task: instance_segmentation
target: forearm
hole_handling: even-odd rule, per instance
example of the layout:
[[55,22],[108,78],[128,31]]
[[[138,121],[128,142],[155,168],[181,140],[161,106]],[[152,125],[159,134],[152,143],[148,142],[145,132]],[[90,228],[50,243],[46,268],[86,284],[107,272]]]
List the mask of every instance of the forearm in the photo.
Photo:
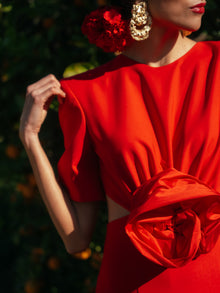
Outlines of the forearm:
[[59,102],[62,103],[66,95],[64,91],[61,89],[61,85],[54,75],[50,74],[37,82],[27,87],[26,97],[20,121],[19,134],[28,155],[43,200],[47,208],[52,220],[66,247],[67,251],[71,253],[79,251],[85,248],[89,244],[97,215],[98,203],[72,203],[57,181],[50,163],[39,141],[38,134],[43,123],[46,117],[49,104],[54,96],[58,96]]
[[33,135],[28,139],[28,143],[23,141],[24,145],[32,167],[37,183],[40,192],[43,200],[46,206],[51,218],[57,230],[63,241],[68,252],[72,252],[82,250],[87,244],[81,232],[79,223],[77,215],[77,211],[73,204],[68,197],[62,190],[56,179],[54,172],[48,159],[41,145],[37,135]]

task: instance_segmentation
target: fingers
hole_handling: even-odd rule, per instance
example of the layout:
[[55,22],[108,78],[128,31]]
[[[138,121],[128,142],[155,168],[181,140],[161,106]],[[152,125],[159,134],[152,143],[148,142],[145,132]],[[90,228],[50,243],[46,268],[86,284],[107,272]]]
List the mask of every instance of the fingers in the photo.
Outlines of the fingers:
[[51,74],[47,75],[47,76],[32,84],[27,87],[27,94],[29,94],[34,90],[39,88],[47,84],[48,84],[52,83],[57,85],[57,87],[60,87],[60,83],[59,82],[53,74]]
[[24,141],[29,136],[33,134],[38,134],[40,130],[41,126],[44,121],[46,117],[48,108],[54,97],[54,96],[58,96],[60,101],[66,96],[65,92],[61,89],[61,85],[54,75],[49,75],[27,87],[26,97],[21,117],[19,130],[20,138]]
[[58,87],[52,83],[48,83],[42,87],[34,89],[31,93],[28,94],[28,96],[30,96],[37,100],[41,101],[42,99],[42,102],[46,102],[46,100],[52,96],[59,95],[62,97],[65,97],[66,94],[62,90],[60,87]]
[[61,102],[64,97],[66,96],[65,92],[61,89],[61,85],[54,75],[48,75],[37,82],[27,87],[27,91],[26,96],[27,98],[31,98],[30,97],[34,99],[35,103],[44,104],[42,105],[46,104],[46,108],[48,108],[48,106],[56,94],[59,98],[59,102]]
[[60,97],[58,100],[63,98],[60,98],[63,97],[64,99],[65,95],[64,97],[65,93],[59,88],[51,87],[47,89],[44,90],[38,97],[38,98],[40,102],[43,101],[44,103],[43,109],[48,110],[49,107],[55,96],[56,96]]

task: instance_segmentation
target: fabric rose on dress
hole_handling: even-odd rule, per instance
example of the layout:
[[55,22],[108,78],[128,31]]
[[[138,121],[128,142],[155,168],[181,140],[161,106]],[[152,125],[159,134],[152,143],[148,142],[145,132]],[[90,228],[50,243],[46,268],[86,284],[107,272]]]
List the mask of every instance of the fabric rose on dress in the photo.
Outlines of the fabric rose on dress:
[[86,16],[82,25],[82,31],[88,38],[90,43],[95,44],[106,52],[122,52],[128,46],[133,42],[133,40],[130,35],[129,25],[129,21],[122,19],[122,16],[120,12],[120,8],[114,7],[104,7],[96,10],[92,12]]
[[171,267],[176,268],[184,265],[191,261],[202,253],[207,253],[213,248],[218,238],[220,231],[220,194],[193,176],[182,173],[174,169],[169,169],[160,173],[142,185],[133,193],[133,207],[130,214],[125,228],[126,232],[137,249],[147,258],[156,263],[165,267]]
[[197,203],[194,207],[195,211],[199,214],[199,216],[201,223],[201,240],[199,249],[198,253],[207,253],[211,251],[217,241],[220,234],[220,209],[219,198],[208,198],[210,197],[206,198],[201,202]]

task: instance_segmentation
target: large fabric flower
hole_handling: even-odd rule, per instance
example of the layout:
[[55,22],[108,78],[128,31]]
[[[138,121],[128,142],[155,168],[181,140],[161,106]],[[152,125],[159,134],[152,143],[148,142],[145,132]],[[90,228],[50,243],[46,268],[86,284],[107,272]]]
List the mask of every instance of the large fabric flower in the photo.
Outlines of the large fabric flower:
[[125,228],[126,232],[135,246],[144,256],[157,263],[165,267],[179,267],[186,264],[202,253],[207,253],[213,248],[218,238],[220,231],[220,194],[193,176],[182,173],[174,169],[169,169],[160,173],[137,189],[133,195],[133,207],[129,216],[127,224]]
[[90,42],[101,48],[106,52],[122,52],[128,46],[133,42],[133,40],[130,35],[129,25],[129,21],[122,18],[122,16],[120,12],[120,8],[116,7],[104,7],[96,10],[92,12],[86,16],[82,25],[82,31],[88,38]]

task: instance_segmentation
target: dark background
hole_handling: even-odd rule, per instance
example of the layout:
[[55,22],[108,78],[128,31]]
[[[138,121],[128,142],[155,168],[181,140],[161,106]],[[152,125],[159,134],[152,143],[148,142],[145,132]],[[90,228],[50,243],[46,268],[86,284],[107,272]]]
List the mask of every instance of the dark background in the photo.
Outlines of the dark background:
[[[85,15],[99,5],[105,4],[105,0],[24,0],[0,1],[0,142],[1,162],[0,177],[0,292],[15,293],[32,293],[45,292],[49,293],[94,292],[96,280],[102,257],[106,217],[106,208],[103,204],[100,214],[95,235],[89,249],[74,256],[67,254],[62,243],[53,226],[40,197],[25,153],[18,137],[19,120],[27,86],[51,72],[56,75],[58,79],[64,76],[73,75],[102,64],[115,55],[104,53],[93,45],[90,45],[81,32],[81,24]],[[62,137],[57,118],[57,102],[54,102],[41,132],[41,140],[53,165],[56,167],[57,161],[62,152]],[[191,37],[198,40],[220,40],[220,7],[219,0],[208,0],[207,11],[203,19],[203,24],[199,32],[194,33]]]

